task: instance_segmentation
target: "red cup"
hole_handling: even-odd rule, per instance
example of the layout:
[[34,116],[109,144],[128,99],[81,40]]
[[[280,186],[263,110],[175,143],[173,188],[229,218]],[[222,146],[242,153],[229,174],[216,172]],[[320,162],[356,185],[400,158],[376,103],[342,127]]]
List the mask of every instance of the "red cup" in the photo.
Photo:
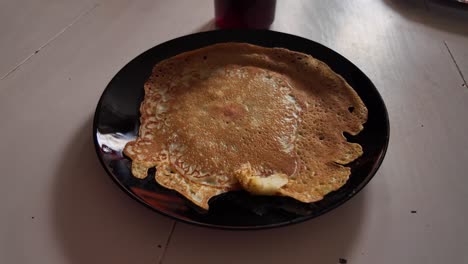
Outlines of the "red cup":
[[218,28],[228,29],[231,28],[245,28],[264,29],[269,28],[273,21],[275,16],[276,0],[215,0],[215,21]]

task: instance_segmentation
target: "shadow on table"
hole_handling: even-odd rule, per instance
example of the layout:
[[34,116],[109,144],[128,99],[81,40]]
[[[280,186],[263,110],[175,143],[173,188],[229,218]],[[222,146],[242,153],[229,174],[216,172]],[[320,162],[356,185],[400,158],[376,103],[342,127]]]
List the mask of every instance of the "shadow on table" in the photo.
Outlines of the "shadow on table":
[[165,256],[165,263],[183,263],[189,259],[194,263],[222,263],[229,256],[229,263],[340,263],[340,259],[350,260],[351,252],[356,252],[355,241],[364,225],[363,218],[365,213],[367,194],[363,191],[346,204],[320,217],[295,225],[274,229],[255,231],[232,231],[214,230],[178,223]]
[[194,30],[194,33],[207,31],[216,30],[215,20],[213,19],[210,20],[206,22],[206,23],[202,25],[198,28]]
[[[204,24],[194,30],[193,33],[209,31],[215,30],[219,29],[216,26],[215,20],[214,18],[208,21]],[[271,28],[272,27],[268,28],[271,29]]]
[[455,7],[447,1],[432,1],[424,0],[428,3],[424,6],[421,1],[409,0],[383,0],[387,5],[407,19],[446,32],[467,36],[468,34],[468,8]]
[[94,150],[91,133],[92,122],[90,118],[76,133],[65,150],[62,162],[56,173],[56,182],[53,188],[54,194],[55,226],[59,245],[63,247],[64,254],[70,263],[111,263],[115,264],[124,263],[155,263],[162,251],[172,225],[171,221],[148,210],[125,195],[111,180],[100,165]]

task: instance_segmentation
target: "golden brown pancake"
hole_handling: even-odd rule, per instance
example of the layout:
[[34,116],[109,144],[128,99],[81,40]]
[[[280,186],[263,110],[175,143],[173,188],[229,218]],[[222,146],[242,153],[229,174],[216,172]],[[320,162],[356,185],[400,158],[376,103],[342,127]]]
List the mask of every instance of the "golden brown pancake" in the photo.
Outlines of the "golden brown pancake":
[[156,181],[163,186],[175,190],[202,208],[208,209],[209,198],[228,191],[243,189],[255,194],[289,196],[303,202],[312,202],[320,200],[328,193],[339,188],[345,184],[350,174],[350,168],[343,166],[362,155],[361,145],[347,142],[343,132],[355,135],[361,131],[367,118],[367,109],[356,93],[343,78],[334,72],[325,64],[308,55],[279,48],[267,48],[241,43],[223,43],[180,54],[157,64],[145,86],[145,97],[140,108],[141,115],[139,137],[126,145],[124,152],[132,161],[132,172],[135,177],[145,178],[149,168],[156,167]]

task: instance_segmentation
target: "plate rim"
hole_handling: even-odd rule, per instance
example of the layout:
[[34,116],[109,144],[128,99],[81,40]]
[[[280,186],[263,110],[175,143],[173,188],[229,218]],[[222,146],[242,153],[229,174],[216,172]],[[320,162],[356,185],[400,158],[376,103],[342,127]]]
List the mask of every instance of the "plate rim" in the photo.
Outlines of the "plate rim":
[[[316,41],[299,36],[287,33],[272,30],[256,29],[228,29],[226,30],[215,30],[198,32],[180,36],[157,44],[141,53],[129,61],[122,67],[118,71],[110,80],[102,92],[100,96],[94,113],[92,129],[94,148],[101,165],[104,169],[106,173],[119,187],[123,191],[129,196],[152,211],[176,221],[183,222],[189,224],[206,228],[210,228],[224,230],[236,230],[241,231],[270,229],[292,225],[300,223],[320,217],[341,206],[362,191],[373,178],[382,165],[388,149],[390,138],[390,122],[387,108],[381,94],[377,88],[367,75],[358,67],[345,57],[334,50]],[[158,46],[167,45],[171,43],[196,36],[213,34],[219,32],[236,32],[240,33],[265,32],[281,35],[298,39],[305,42],[311,42],[326,49],[339,56],[354,67],[372,86],[382,104],[384,114],[386,129],[385,141],[381,152],[371,171],[359,185],[360,187],[347,195],[336,203],[323,210],[318,214],[313,214],[305,216],[301,216],[292,220],[272,224],[256,226],[237,226],[210,224],[177,217],[161,210],[156,209],[129,190],[119,181],[109,169],[105,163],[101,154],[97,136],[98,120],[100,116],[100,111],[104,96],[108,90],[109,86],[124,69],[130,64],[143,56]]]

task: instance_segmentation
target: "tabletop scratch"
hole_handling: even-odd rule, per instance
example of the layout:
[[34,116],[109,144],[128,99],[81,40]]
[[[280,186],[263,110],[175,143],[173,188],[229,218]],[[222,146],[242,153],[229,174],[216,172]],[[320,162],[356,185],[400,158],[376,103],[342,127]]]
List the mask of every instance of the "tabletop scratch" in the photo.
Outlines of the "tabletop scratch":
[[178,222],[174,221],[171,229],[167,240],[164,247],[163,251],[159,259],[158,264],[162,264],[167,251],[173,234],[177,223]]
[[463,82],[462,86],[467,87],[467,83],[460,68],[453,55],[446,41],[444,41],[444,44],[452,60],[455,65],[460,76]]
[[18,69],[25,63],[30,60],[33,56],[39,53],[42,49],[46,47],[61,35],[65,32],[77,22],[81,19],[83,18],[100,5],[101,4],[97,3],[96,4],[84,11],[80,14],[70,23],[61,30],[51,38],[44,44],[41,46],[31,54],[28,56],[12,69],[0,78],[0,80],[3,80]]

